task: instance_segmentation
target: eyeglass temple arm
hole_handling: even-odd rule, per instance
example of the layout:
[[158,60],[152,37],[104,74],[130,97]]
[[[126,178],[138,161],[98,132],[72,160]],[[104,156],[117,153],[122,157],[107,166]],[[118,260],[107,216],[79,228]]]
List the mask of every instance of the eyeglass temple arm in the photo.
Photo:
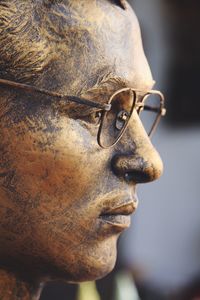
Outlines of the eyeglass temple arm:
[[144,107],[142,108],[148,111],[151,111],[157,113],[161,113],[161,116],[164,116],[166,113],[166,109],[162,107],[161,108],[145,105],[141,107]]
[[4,79],[0,79],[0,84],[3,85],[12,87],[18,89],[25,90],[28,92],[33,92],[33,91],[37,93],[53,97],[61,99],[66,99],[66,100],[80,104],[86,105],[92,107],[98,108],[107,111],[109,111],[111,107],[111,104],[103,104],[89,100],[75,96],[62,95],[62,94],[56,92],[50,91],[25,84],[19,83],[12,81]]

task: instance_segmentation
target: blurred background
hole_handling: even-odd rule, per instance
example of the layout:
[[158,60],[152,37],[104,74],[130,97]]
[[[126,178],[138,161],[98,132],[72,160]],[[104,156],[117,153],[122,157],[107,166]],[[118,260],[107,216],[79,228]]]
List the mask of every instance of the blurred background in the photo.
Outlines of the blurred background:
[[145,50],[153,75],[157,82],[155,88],[164,91],[168,112],[153,140],[164,161],[165,171],[161,179],[154,183],[138,187],[139,207],[133,218],[131,228],[123,235],[119,242],[119,255],[116,268],[110,275],[96,283],[86,283],[80,286],[72,285],[64,285],[60,283],[49,284],[41,296],[41,300],[155,300],[159,299],[180,300],[200,300],[200,162],[200,101],[199,97],[200,75],[200,1],[194,0],[132,0],[131,3],[140,21]]

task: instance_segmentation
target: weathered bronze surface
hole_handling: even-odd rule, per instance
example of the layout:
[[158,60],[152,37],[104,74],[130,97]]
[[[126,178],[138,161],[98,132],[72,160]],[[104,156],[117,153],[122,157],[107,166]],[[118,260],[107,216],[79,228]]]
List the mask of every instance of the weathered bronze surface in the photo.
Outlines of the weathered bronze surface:
[[[6,86],[0,84],[0,272],[0,299],[6,300],[17,299],[28,300],[38,299],[42,283],[48,280],[57,279],[75,282],[100,278],[112,270],[116,259],[116,243],[119,235],[130,223],[130,215],[137,207],[136,184],[156,180],[162,173],[162,162],[144,129],[136,111],[134,110],[127,129],[118,143],[113,147],[106,149],[99,147],[97,140],[98,125],[96,109],[87,106],[61,101],[53,97]],[[130,87],[142,91],[149,91],[154,83],[142,46],[138,22],[130,6],[124,1],[92,0],[0,0],[0,78],[26,84],[54,92],[80,97],[100,103],[107,103],[111,95],[119,89]]]

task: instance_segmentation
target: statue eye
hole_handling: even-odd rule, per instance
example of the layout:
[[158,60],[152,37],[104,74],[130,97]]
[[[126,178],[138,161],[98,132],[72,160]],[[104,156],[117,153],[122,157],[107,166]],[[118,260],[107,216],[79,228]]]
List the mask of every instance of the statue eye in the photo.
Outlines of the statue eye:
[[98,125],[100,122],[102,114],[102,111],[96,111],[92,113],[87,116],[88,122],[95,125]]
[[99,125],[101,119],[102,113],[102,111],[95,111],[91,112],[86,115],[87,114],[81,115],[79,115],[78,119],[79,119],[87,123],[94,125]]

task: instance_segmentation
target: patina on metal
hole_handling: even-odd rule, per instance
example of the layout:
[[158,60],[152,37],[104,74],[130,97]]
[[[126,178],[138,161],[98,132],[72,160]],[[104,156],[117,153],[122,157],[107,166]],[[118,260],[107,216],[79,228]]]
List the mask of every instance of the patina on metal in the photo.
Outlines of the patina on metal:
[[[92,0],[83,1],[77,0],[1,0],[0,5],[0,243],[0,298],[7,300],[37,300],[44,283],[50,280],[63,280],[71,282],[79,282],[103,277],[113,269],[116,259],[116,245],[119,235],[130,226],[130,216],[137,208],[136,184],[155,180],[161,176],[163,168],[162,162],[149,137],[140,118],[143,111],[155,112],[156,118],[149,128],[154,129],[161,117],[165,112],[163,94],[152,89],[154,82],[143,50],[138,22],[133,11],[126,1]],[[158,96],[158,106],[148,105],[147,98],[151,93]]]

